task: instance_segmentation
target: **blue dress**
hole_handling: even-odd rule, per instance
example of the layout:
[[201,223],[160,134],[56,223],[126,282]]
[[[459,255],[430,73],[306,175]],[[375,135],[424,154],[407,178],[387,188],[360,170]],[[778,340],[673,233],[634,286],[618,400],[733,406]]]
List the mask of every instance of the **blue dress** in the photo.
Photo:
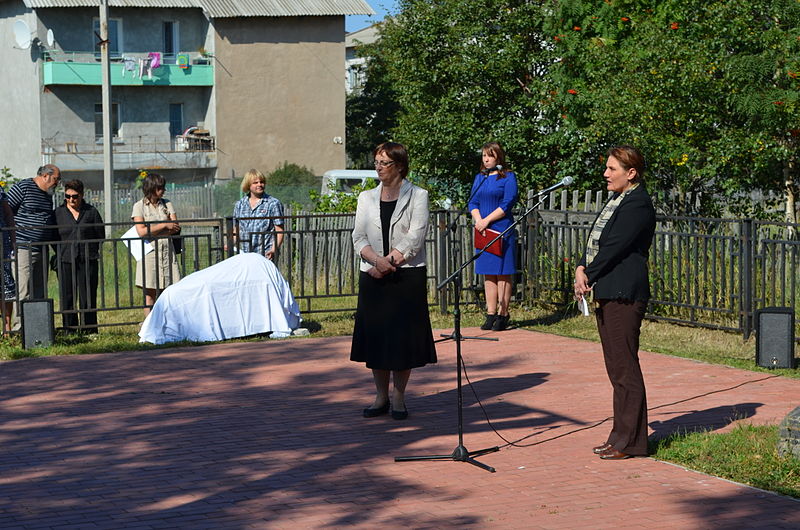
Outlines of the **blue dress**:
[[[473,196],[468,205],[469,212],[477,208],[484,218],[499,207],[506,213],[504,217],[491,223],[488,228],[502,233],[514,220],[512,210],[518,200],[518,190],[515,172],[507,171],[504,179],[500,174],[487,176],[479,172],[475,177],[471,192]],[[503,238],[503,255],[499,256],[486,252],[475,261],[475,274],[490,275],[511,275],[516,273],[516,230],[513,230]]]

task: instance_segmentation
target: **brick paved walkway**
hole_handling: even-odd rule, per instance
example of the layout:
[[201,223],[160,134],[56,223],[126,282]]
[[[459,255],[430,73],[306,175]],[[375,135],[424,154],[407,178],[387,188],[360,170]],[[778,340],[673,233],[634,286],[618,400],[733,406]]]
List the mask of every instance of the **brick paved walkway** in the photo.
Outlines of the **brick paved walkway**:
[[[409,420],[401,423],[386,417],[364,420],[360,410],[372,401],[371,375],[363,366],[348,362],[349,337],[240,343],[144,352],[31,359],[0,364],[0,528],[112,528],[143,529],[376,527],[437,528],[800,528],[800,502],[646,458],[601,462],[589,449],[604,440],[610,425],[593,426],[610,414],[610,388],[604,373],[599,344],[520,330],[500,333],[501,342],[468,341],[462,344],[469,375],[495,427],[510,441],[525,437],[525,447],[508,447],[478,459],[498,470],[494,474],[460,461],[394,463],[394,456],[448,454],[457,446],[454,343],[439,344],[440,364],[414,371],[408,390]],[[757,423],[777,422],[800,403],[800,381],[648,353],[641,354],[648,391],[651,427],[659,435],[695,425],[727,430],[735,419]],[[472,450],[504,444],[487,425],[470,390],[464,387],[465,446]]]

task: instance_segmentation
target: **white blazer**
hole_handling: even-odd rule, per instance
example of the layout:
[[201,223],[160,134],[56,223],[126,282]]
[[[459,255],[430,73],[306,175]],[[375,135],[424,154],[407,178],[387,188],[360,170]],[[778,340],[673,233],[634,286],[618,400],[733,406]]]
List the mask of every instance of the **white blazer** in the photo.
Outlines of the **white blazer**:
[[[389,248],[398,250],[406,260],[401,267],[424,267],[426,258],[425,243],[429,219],[428,192],[404,179],[402,183],[396,206],[391,218],[389,234],[390,238]],[[380,215],[380,199],[382,184],[375,188],[359,193],[354,229],[352,235],[354,247],[360,257],[363,248],[369,245],[380,256],[383,252],[383,240]],[[359,269],[364,272],[368,271],[373,265],[362,258]]]

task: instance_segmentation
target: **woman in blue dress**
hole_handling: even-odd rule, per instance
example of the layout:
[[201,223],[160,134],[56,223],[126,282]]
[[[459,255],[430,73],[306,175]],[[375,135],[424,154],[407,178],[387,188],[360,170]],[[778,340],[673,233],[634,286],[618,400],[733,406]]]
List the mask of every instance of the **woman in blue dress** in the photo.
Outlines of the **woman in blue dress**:
[[[512,210],[518,200],[518,187],[515,173],[505,168],[505,154],[501,146],[496,142],[488,142],[482,148],[482,161],[481,170],[475,177],[468,206],[475,225],[475,229],[485,235],[487,229],[503,232],[513,221]],[[501,256],[486,251],[475,261],[475,272],[485,276],[484,283],[487,313],[485,322],[480,329],[500,331],[506,329],[510,320],[509,307],[512,291],[513,276],[516,272],[516,231],[513,230],[503,238]]]

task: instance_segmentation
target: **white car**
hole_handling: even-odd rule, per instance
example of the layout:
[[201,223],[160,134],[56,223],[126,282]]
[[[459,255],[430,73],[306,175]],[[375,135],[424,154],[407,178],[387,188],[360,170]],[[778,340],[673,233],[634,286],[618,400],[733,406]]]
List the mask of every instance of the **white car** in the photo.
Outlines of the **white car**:
[[377,180],[377,172],[373,169],[368,170],[330,170],[325,172],[322,179],[321,192],[323,196],[330,195],[336,192],[340,192],[351,193],[353,188],[358,185],[363,185],[369,180]]

